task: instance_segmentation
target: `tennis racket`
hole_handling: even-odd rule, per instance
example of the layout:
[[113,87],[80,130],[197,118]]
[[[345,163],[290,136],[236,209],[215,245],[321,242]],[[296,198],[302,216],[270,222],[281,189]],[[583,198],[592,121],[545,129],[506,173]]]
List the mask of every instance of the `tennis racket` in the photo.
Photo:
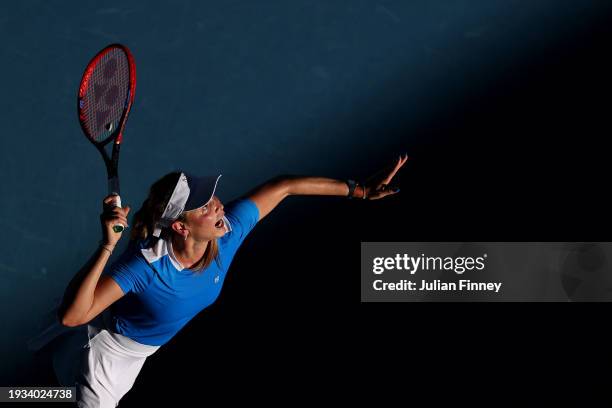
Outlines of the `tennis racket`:
[[[119,177],[118,173],[119,155],[124,129],[135,95],[136,75],[134,58],[128,48],[120,44],[112,44],[103,49],[90,61],[85,70],[79,86],[77,105],[79,121],[82,129],[86,136],[100,152],[104,160],[107,171],[109,195],[116,195],[115,205],[121,208]],[[121,224],[117,224],[112,227],[115,232],[121,232],[124,228]],[[108,145],[112,145],[112,152],[110,158],[107,152]]]

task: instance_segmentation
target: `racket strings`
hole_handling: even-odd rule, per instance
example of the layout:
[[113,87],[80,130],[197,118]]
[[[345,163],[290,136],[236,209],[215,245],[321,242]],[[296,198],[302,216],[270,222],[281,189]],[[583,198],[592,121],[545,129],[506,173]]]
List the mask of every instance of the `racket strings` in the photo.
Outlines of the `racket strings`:
[[130,77],[128,58],[123,50],[115,48],[103,55],[93,69],[81,107],[84,113],[84,123],[88,131],[88,136],[96,142],[103,141],[113,134],[118,126],[129,99]]

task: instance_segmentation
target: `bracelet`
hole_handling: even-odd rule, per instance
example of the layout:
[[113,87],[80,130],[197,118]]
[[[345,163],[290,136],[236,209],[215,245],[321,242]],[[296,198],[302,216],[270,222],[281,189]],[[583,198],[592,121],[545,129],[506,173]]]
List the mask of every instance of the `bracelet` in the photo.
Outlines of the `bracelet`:
[[357,184],[354,180],[348,179],[350,180],[346,180],[346,182],[349,188],[348,196],[346,196],[350,199],[354,198],[353,197],[353,194]]
[[100,247],[106,250],[112,255],[113,250],[115,246],[116,245],[105,244],[102,239],[101,241],[100,239],[99,243]]
[[109,252],[110,255],[112,255],[113,251],[110,249],[105,245],[101,245],[100,247],[105,250]]
[[101,248],[109,252],[110,255],[112,255],[112,250],[111,250],[105,246],[101,246]]

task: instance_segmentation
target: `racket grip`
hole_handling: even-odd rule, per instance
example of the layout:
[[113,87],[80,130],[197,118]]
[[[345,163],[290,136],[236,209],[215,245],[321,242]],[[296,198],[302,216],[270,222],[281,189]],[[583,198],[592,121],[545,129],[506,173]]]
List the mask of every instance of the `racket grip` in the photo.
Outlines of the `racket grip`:
[[[113,226],[113,230],[115,233],[119,233],[123,231],[124,230],[124,226],[120,224],[116,224],[114,225]],[[121,199],[119,195],[116,195],[114,201],[114,205],[117,207],[121,208]]]

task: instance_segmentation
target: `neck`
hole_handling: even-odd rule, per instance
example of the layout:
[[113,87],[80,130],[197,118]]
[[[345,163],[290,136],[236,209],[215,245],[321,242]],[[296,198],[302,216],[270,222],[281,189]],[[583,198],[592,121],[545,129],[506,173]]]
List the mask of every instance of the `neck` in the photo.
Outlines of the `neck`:
[[172,249],[175,257],[181,264],[185,268],[190,268],[198,262],[204,255],[210,241],[196,241],[189,237],[185,240],[177,235],[172,236]]

